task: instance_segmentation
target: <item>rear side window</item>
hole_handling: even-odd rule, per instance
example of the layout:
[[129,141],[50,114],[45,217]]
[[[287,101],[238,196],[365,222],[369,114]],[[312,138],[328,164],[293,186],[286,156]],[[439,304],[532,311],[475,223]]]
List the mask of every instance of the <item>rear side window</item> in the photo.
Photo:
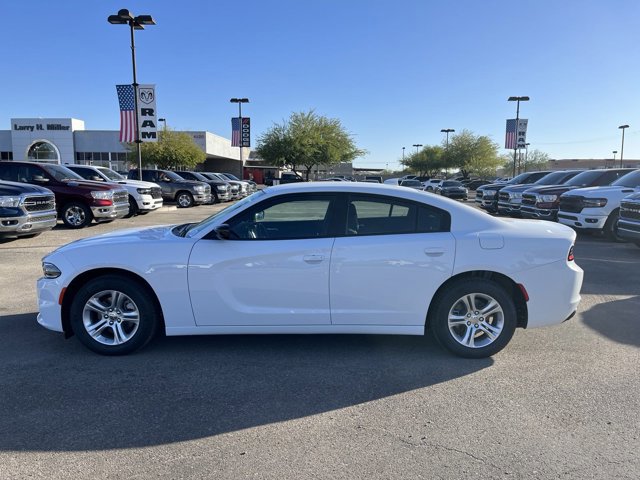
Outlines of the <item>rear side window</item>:
[[393,198],[379,196],[375,197],[371,196],[366,197],[352,196],[348,202],[347,211],[347,222],[345,234],[350,236],[373,235],[389,235],[415,233],[444,232],[450,230],[450,217],[448,212],[429,206]]
[[0,166],[0,179],[7,181],[19,182],[18,165],[13,164],[9,163],[2,163]]

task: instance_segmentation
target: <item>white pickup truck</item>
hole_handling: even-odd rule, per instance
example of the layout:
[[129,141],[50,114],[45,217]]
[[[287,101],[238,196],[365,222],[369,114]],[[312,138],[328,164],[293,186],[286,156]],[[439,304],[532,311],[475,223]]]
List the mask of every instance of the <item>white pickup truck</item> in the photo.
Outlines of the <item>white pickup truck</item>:
[[640,170],[635,170],[620,178],[608,186],[582,188],[569,191],[561,195],[558,214],[558,221],[564,224],[583,231],[603,232],[611,239],[617,241],[625,240],[618,234],[618,221],[620,210],[620,205],[623,198],[631,194],[640,192]]

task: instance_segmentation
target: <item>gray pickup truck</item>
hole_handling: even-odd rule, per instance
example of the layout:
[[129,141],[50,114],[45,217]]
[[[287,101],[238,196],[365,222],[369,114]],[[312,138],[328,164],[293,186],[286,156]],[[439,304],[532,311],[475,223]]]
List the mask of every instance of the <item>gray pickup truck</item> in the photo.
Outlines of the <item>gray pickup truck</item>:
[[[146,169],[142,169],[142,181],[157,183],[161,188],[164,201],[169,201],[176,202],[178,207],[185,208],[191,207],[195,205],[212,203],[212,195],[210,185],[197,181],[191,181],[183,179],[174,172],[166,170]],[[129,171],[128,178],[136,180],[140,178],[137,168]]]
[[0,238],[15,237],[31,237],[53,228],[57,222],[57,216],[54,192],[43,187],[21,183],[4,181],[0,181]]

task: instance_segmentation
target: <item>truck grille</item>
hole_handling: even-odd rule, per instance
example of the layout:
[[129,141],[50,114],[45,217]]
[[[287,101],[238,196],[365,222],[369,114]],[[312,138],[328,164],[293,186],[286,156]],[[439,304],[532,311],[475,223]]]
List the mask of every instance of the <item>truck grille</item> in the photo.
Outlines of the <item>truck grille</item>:
[[52,195],[47,195],[45,196],[30,196],[25,198],[23,202],[23,206],[27,212],[35,212],[51,210],[55,210],[55,197]]
[[583,197],[579,196],[560,196],[559,209],[562,211],[576,213],[580,213],[584,207],[583,206]]
[[114,204],[123,203],[128,203],[128,192],[125,190],[119,190],[114,192],[113,198],[113,202]]
[[498,195],[499,201],[509,202],[509,193],[505,192],[499,192],[499,197]]
[[476,199],[482,199],[483,195],[483,191],[481,190],[476,190]]
[[536,202],[536,195],[534,194],[523,194],[522,201],[522,205],[525,206],[535,206]]
[[620,211],[620,219],[627,219],[636,220],[640,221],[640,203],[621,202]]
[[162,189],[157,187],[152,187],[151,190],[151,195],[153,199],[158,199],[162,198]]

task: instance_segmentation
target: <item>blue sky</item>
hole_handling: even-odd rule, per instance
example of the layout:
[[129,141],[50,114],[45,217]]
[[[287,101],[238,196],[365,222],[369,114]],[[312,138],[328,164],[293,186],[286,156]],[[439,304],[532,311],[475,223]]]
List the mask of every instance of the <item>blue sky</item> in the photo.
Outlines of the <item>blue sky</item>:
[[442,128],[466,129],[490,136],[503,146],[505,119],[515,117],[515,104],[506,101],[510,95],[529,95],[532,100],[521,105],[521,117],[529,119],[528,142],[556,158],[605,158],[620,150],[620,124],[630,124],[625,140],[625,158],[640,158],[639,29],[640,2],[636,0],[508,0],[407,1],[337,0],[151,1],[35,1],[3,3],[3,26],[0,30],[4,67],[0,76],[0,129],[9,129],[12,117],[74,117],[84,120],[87,129],[117,129],[119,120],[115,84],[132,82],[128,27],[108,25],[106,17],[120,8],[153,15],[158,24],[136,34],[139,82],[157,84],[158,111],[173,129],[208,130],[230,139],[230,119],[238,109],[227,101],[236,95],[251,98],[243,113],[252,118],[252,141],[274,122],[282,122],[291,112],[312,109],[326,116],[339,118],[369,155],[356,161],[356,166],[395,167],[405,145],[440,143]]

